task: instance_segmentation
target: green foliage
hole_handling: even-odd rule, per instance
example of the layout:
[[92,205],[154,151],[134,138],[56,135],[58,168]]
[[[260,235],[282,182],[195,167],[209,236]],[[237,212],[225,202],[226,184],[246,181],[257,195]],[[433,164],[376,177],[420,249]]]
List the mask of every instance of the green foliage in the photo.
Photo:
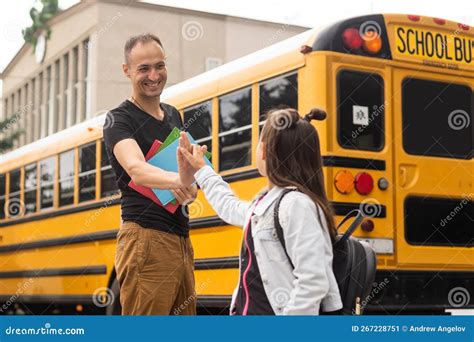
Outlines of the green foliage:
[[[24,130],[20,130],[18,129],[8,136],[9,137],[0,138],[0,153],[2,153],[12,148],[14,143],[24,132]],[[0,133],[3,133],[13,129],[12,126],[14,123],[11,117],[3,121],[0,121]]]
[[47,21],[57,13],[58,9],[58,0],[36,0],[36,4],[40,3],[42,7],[40,12],[35,6],[31,8],[30,12],[30,16],[34,24],[22,30],[23,37],[25,42],[31,44],[36,47],[37,38],[39,32],[46,32],[46,38],[49,38],[51,31],[47,25]]

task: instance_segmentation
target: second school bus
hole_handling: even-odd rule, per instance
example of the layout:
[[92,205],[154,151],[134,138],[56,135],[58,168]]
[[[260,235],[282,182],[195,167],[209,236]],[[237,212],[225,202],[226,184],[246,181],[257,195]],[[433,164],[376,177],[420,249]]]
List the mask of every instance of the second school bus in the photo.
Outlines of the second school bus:
[[[311,30],[198,76],[166,90],[161,99],[180,109],[187,128],[199,143],[209,145],[214,166],[240,197],[249,200],[266,183],[256,170],[255,150],[266,110],[281,104],[296,108],[303,114],[318,105],[328,112],[327,119],[314,124],[320,134],[326,188],[338,221],[353,208],[362,208],[367,218],[354,235],[371,243],[377,252],[378,270],[373,294],[364,301],[368,312],[440,311],[450,307],[473,307],[470,291],[474,288],[473,129],[473,29],[466,25],[436,18],[401,15],[371,15],[344,20],[320,30]],[[119,312],[117,283],[114,269],[115,239],[120,223],[120,198],[102,141],[102,124],[110,125],[103,115],[1,156],[0,167],[0,281],[1,312]],[[208,309],[226,308],[238,277],[238,259],[242,230],[220,220],[200,192],[195,202],[189,206],[191,235],[195,251],[195,274],[199,308]]]

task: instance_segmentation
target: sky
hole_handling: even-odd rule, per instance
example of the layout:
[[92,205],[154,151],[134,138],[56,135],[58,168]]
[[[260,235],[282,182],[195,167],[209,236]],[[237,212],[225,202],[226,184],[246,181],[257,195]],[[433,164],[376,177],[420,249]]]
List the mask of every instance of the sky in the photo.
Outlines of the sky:
[[[450,1],[442,0],[341,0],[324,1],[308,0],[218,0],[148,0],[147,2],[217,13],[309,27],[318,26],[348,17],[376,13],[398,13],[417,14],[435,17],[439,17],[460,22],[474,26],[474,0],[454,0]],[[5,68],[23,44],[21,32],[23,28],[31,24],[29,13],[30,8],[35,4],[36,0],[0,1],[0,44],[1,48],[0,61],[0,72]],[[65,9],[77,3],[77,0],[59,0],[60,8]]]

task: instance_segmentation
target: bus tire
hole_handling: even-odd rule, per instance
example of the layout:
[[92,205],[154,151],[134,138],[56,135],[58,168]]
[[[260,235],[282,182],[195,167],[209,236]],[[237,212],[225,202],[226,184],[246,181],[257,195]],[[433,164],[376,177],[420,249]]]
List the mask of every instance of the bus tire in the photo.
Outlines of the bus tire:
[[106,308],[106,315],[121,315],[121,310],[122,310],[120,302],[120,289],[119,284],[117,279],[113,279],[115,280],[112,283],[111,289],[113,296],[113,300],[111,304]]

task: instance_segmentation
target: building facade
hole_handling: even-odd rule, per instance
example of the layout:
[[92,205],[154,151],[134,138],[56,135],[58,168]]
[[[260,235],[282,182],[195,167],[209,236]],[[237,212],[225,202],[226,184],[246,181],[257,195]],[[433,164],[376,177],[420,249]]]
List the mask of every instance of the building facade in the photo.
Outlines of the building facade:
[[48,22],[51,32],[49,40],[40,35],[35,49],[29,43],[24,45],[1,74],[3,86],[1,119],[9,119],[9,126],[0,134],[7,135],[19,128],[25,132],[15,143],[15,148],[28,144],[115,107],[130,94],[130,82],[122,73],[123,45],[129,36],[140,33],[151,32],[159,36],[163,43],[167,59],[168,73],[168,85],[172,85],[232,60],[307,30],[303,27],[260,21],[132,1],[85,0],[57,14]]

